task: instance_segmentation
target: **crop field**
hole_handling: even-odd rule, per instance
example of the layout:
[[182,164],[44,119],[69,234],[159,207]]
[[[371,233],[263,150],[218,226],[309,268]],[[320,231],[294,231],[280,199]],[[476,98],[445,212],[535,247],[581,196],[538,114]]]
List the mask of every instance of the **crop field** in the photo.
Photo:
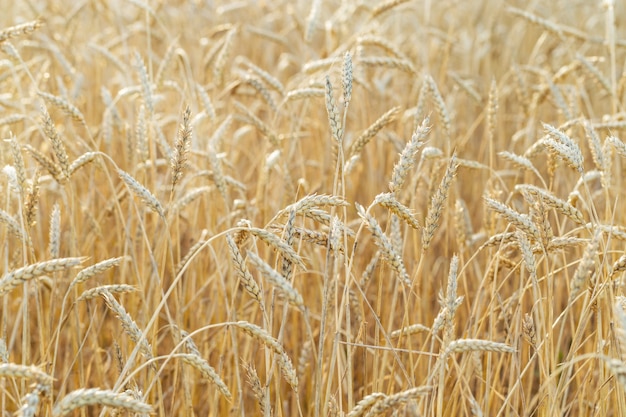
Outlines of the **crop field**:
[[3,0],[0,10],[0,408],[4,416],[261,416],[266,417],[481,416],[626,416],[626,5],[623,1],[379,0]]

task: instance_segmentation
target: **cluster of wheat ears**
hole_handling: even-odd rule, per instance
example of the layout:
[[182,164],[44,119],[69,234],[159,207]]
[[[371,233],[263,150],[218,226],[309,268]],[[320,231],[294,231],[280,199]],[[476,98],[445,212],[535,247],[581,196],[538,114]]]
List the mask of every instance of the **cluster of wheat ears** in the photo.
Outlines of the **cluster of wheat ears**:
[[613,0],[535,2],[488,0],[154,1],[150,0],[28,1],[4,3],[0,17],[0,198],[1,273],[0,278],[0,406],[5,416],[119,415],[198,416],[626,416],[625,188],[626,76],[626,6]]

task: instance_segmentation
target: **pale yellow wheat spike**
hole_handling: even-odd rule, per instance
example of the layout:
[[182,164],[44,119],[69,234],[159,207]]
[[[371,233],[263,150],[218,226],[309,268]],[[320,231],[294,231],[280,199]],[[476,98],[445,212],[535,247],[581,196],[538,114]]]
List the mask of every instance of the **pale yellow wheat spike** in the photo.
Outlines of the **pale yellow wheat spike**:
[[94,388],[87,389],[82,388],[64,395],[54,406],[52,412],[52,417],[61,417],[71,412],[76,409],[96,405],[106,406],[110,407],[123,409],[135,413],[151,413],[153,410],[151,406],[144,402],[136,399],[129,395],[124,393],[117,393],[113,391]]
[[430,245],[435,232],[439,225],[439,221],[444,208],[444,204],[448,198],[449,190],[452,181],[456,175],[458,164],[456,158],[456,154],[453,154],[449,162],[448,166],[439,186],[436,191],[431,200],[426,217],[424,227],[422,230],[422,250],[425,251]]
[[431,393],[433,387],[427,386],[423,386],[419,387],[411,388],[401,392],[387,396],[379,401],[377,401],[365,415],[365,417],[372,417],[377,416],[389,410],[394,409],[411,401],[419,397],[427,395]]
[[4,42],[8,40],[30,34],[42,26],[43,22],[40,20],[35,20],[22,24],[13,26],[0,30],[0,43]]
[[184,354],[180,357],[183,361],[199,371],[204,378],[214,383],[222,395],[228,399],[232,399],[232,394],[215,369],[209,365],[207,361],[200,356],[193,353],[188,354]]
[[382,255],[392,268],[398,274],[398,278],[408,287],[412,287],[412,282],[407,272],[401,256],[396,251],[388,237],[384,234],[377,221],[360,205],[356,203],[357,212],[374,237],[374,241],[381,251]]
[[227,235],[226,237],[229,248],[231,252],[231,258],[238,276],[244,288],[249,295],[256,300],[261,303],[263,302],[261,289],[250,273],[244,259],[235,242],[231,236]]
[[360,154],[365,145],[385,127],[396,119],[400,109],[399,107],[394,107],[381,116],[371,125],[351,144],[347,154],[348,158],[352,156]]
[[127,258],[123,256],[104,260],[81,270],[71,282],[70,286],[76,285],[104,272],[109,269],[118,266],[121,262]]
[[133,292],[137,290],[135,287],[125,284],[112,284],[110,285],[105,285],[93,288],[85,291],[76,299],[76,303],[80,302],[84,300],[90,300],[95,298],[100,297],[106,294],[121,294]]
[[375,18],[392,9],[407,2],[409,0],[388,0],[379,3],[371,12],[371,18]]
[[180,125],[171,160],[170,164],[172,171],[172,193],[174,188],[180,181],[182,177],[184,169],[186,165],[187,157],[191,144],[192,136],[192,131],[190,123],[191,113],[189,106],[184,109],[181,125]]
[[146,188],[142,185],[128,173],[118,168],[118,174],[127,185],[132,192],[144,202],[150,209],[158,214],[163,218],[165,218],[165,213],[163,207],[157,198]]
[[261,273],[285,298],[289,303],[298,308],[304,309],[304,302],[302,297],[292,285],[289,281],[285,279],[282,275],[262,260],[259,256],[254,253],[249,251],[247,255],[248,258]]
[[20,284],[38,277],[60,271],[64,271],[80,264],[85,258],[61,258],[40,262],[16,269],[3,275],[0,279],[0,296],[9,292],[15,288]]

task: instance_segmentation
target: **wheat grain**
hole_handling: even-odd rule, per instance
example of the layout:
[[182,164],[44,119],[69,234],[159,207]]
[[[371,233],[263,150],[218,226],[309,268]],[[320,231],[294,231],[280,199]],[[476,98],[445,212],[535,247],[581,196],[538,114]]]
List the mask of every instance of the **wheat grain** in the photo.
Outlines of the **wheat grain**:
[[333,96],[333,89],[332,85],[328,76],[326,76],[325,81],[325,101],[331,133],[333,138],[337,143],[341,144],[343,139],[343,134],[339,112],[335,103],[335,100]]
[[544,142],[548,146],[560,157],[566,161],[572,168],[576,169],[579,173],[583,174],[583,158],[581,150],[575,142],[564,133],[550,125],[544,123],[543,126],[550,137]]
[[62,184],[65,180],[62,173],[61,167],[37,150],[28,144],[23,146],[38,163],[50,173],[56,181]]
[[216,83],[220,86],[223,82],[225,68],[233,47],[235,35],[237,32],[237,27],[232,27],[226,34],[224,38],[224,42],[216,57],[214,66],[213,67],[213,77]]
[[20,284],[38,277],[56,272],[63,271],[74,267],[82,263],[83,258],[78,258],[59,258],[41,262],[25,266],[4,274],[0,280],[0,296],[9,292],[15,288]]
[[18,25],[13,26],[0,30],[0,43],[6,42],[8,40],[30,34],[40,28],[44,23],[40,20],[36,20]]
[[267,280],[276,287],[289,303],[298,308],[304,309],[304,304],[302,296],[297,292],[290,282],[286,280],[283,276],[262,260],[259,256],[254,253],[249,251],[247,255],[248,258]]
[[248,293],[249,295],[260,303],[262,303],[261,289],[250,273],[244,259],[239,250],[235,242],[231,236],[227,234],[226,239],[231,252],[231,258],[238,276],[244,288]]
[[132,192],[144,202],[150,209],[158,214],[163,218],[165,218],[165,213],[162,205],[152,193],[129,174],[121,169],[118,169],[118,174],[126,184]]
[[110,285],[105,285],[96,287],[85,291],[76,299],[76,303],[86,300],[89,300],[109,294],[121,294],[133,292],[137,290],[136,288],[130,285],[124,284],[112,284]]
[[100,154],[97,152],[86,152],[77,158],[69,165],[68,170],[70,177],[78,170],[89,163],[95,160]]
[[388,0],[381,3],[372,10],[371,14],[371,18],[375,18],[392,9],[407,2],[409,0]]
[[541,238],[539,230],[535,224],[530,219],[528,215],[522,214],[495,200],[485,197],[484,200],[488,207],[494,211],[508,222],[515,226],[537,241],[541,241]]
[[37,170],[25,194],[24,199],[23,210],[24,214],[25,222],[27,226],[32,227],[36,225],[37,221],[37,209],[39,202],[39,195],[40,187],[39,180],[40,178],[39,171]]
[[104,272],[109,269],[117,266],[124,260],[129,258],[121,256],[104,260],[97,263],[81,270],[71,282],[70,287],[86,281],[91,278]]
[[[70,116],[76,121],[80,123],[84,126],[87,125],[84,117],[78,108],[69,102],[67,99],[47,93],[43,92],[36,93],[41,97],[47,102],[55,106],[60,109],[65,113]],[[47,125],[48,121],[45,119],[50,117],[47,113],[45,106],[41,108],[44,115],[44,121]],[[48,128],[45,125],[44,128]]]
[[320,13],[321,5],[321,0],[313,0],[311,3],[311,8],[306,20],[305,32],[304,33],[304,38],[307,43],[310,43],[317,28]]
[[422,231],[422,250],[425,251],[429,247],[435,232],[439,225],[439,220],[443,210],[443,206],[448,196],[450,186],[453,179],[456,175],[458,164],[456,160],[456,154],[453,154],[450,160],[446,171],[438,188],[432,198],[429,206],[425,221],[425,225]]
[[188,105],[184,111],[181,125],[180,125],[171,160],[172,178],[172,192],[174,191],[174,187],[179,183],[182,177],[186,162],[189,149],[191,144],[192,136],[192,132],[190,124],[191,111]]
[[[119,320],[124,330],[134,343],[138,344],[140,352],[142,353],[147,360],[153,359],[152,348],[135,322],[127,312],[125,308],[116,300],[110,292],[102,292],[100,295],[104,300],[107,306],[116,316]],[[157,369],[153,362],[150,368]]]
[[423,145],[426,138],[430,132],[431,128],[429,125],[429,118],[425,118],[419,126],[415,130],[410,140],[405,146],[400,156],[399,160],[394,167],[391,181],[389,185],[390,191],[397,194],[403,186],[409,171],[413,166],[415,162],[415,158],[417,153]]
[[342,82],[343,92],[344,106],[347,107],[350,102],[352,95],[353,73],[353,69],[352,56],[348,50],[344,55],[344,59],[342,69]]
[[136,51],[134,55],[134,66],[136,70],[140,80],[141,86],[141,92],[143,96],[144,103],[148,110],[151,118],[154,113],[154,108],[153,87],[149,79],[149,76],[143,60],[139,52]]
[[403,261],[400,255],[397,253],[389,239],[383,232],[378,223],[362,206],[356,203],[357,212],[374,237],[375,243],[379,248],[383,256],[397,274],[400,281],[408,287],[412,287],[412,283],[407,272]]
[[351,144],[347,154],[349,157],[360,154],[362,150],[373,137],[377,135],[379,131],[396,119],[400,109],[399,107],[394,107],[381,116],[371,125]]
[[37,367],[30,365],[30,366],[11,363],[0,363],[0,377],[7,378],[19,378],[30,379],[45,386],[51,386],[53,379],[51,376]]
[[443,354],[443,357],[447,357],[452,353],[479,351],[481,351],[508,353],[514,353],[515,349],[504,343],[500,343],[486,340],[476,339],[458,339],[451,342],[447,347]]
[[526,192],[533,196],[540,198],[543,203],[555,209],[562,214],[567,216],[579,224],[585,224],[582,214],[579,210],[566,201],[560,199],[544,189],[528,184],[517,184],[514,189],[524,192]]
[[423,386],[419,387],[411,388],[401,392],[387,396],[377,401],[365,415],[365,417],[373,417],[404,404],[421,396],[427,395],[432,391],[432,387],[428,386]]
[[81,388],[67,394],[55,404],[51,414],[55,417],[59,417],[69,413],[76,409],[94,405],[99,405],[123,409],[131,412],[140,413],[152,413],[152,407],[143,401],[138,400],[127,394],[123,393],[119,393],[109,390],[104,390],[96,388],[85,389]]
[[54,152],[59,164],[62,175],[62,180],[69,178],[69,159],[64,145],[59,136],[52,120],[45,107],[46,106],[42,106],[43,129],[46,136],[50,141]]
[[220,392],[228,399],[232,399],[232,394],[215,369],[208,364],[208,362],[198,355],[193,353],[180,355],[180,357],[183,361],[199,371],[204,378],[214,383]]
[[435,105],[439,118],[443,124],[445,134],[449,140],[452,136],[452,132],[451,121],[450,116],[445,103],[434,80],[431,75],[425,75],[425,82],[428,87],[428,91]]
[[320,88],[300,88],[287,92],[286,97],[286,101],[293,101],[311,98],[321,97],[325,97],[325,90]]
[[271,416],[271,408],[266,405],[266,403],[269,403],[269,399],[266,393],[267,392],[261,385],[261,383],[255,368],[249,363],[244,363],[243,366],[246,372],[246,377],[247,381],[250,386],[260,408],[261,415],[266,416]]
[[379,205],[388,209],[414,229],[420,229],[419,221],[414,217],[414,215],[409,208],[400,203],[395,197],[393,193],[381,193],[374,198],[374,203]]
[[347,415],[347,417],[360,417],[377,402],[387,398],[386,394],[376,392],[368,395],[361,399],[355,406]]
[[432,330],[430,328],[421,324],[413,324],[394,331],[390,332],[389,337],[392,339],[412,335],[421,332],[428,332]]
[[416,76],[418,74],[413,64],[409,61],[403,58],[396,58],[381,56],[368,56],[366,57],[360,57],[358,61],[359,64],[372,67],[382,67],[400,70],[412,76]]
[[571,303],[576,299],[580,292],[592,275],[595,264],[595,258],[597,254],[600,242],[600,238],[601,234],[599,229],[596,229],[585,250],[573,277],[570,286],[570,291],[569,302]]

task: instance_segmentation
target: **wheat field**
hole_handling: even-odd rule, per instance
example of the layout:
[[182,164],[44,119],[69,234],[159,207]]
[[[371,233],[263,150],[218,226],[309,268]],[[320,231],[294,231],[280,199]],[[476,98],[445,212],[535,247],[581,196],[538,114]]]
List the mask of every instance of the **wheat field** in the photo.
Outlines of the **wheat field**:
[[0,198],[1,273],[0,278],[0,406],[5,416],[425,416],[626,416],[626,219],[624,187],[626,140],[626,5],[615,1],[296,0],[109,0],[3,1],[0,17]]

